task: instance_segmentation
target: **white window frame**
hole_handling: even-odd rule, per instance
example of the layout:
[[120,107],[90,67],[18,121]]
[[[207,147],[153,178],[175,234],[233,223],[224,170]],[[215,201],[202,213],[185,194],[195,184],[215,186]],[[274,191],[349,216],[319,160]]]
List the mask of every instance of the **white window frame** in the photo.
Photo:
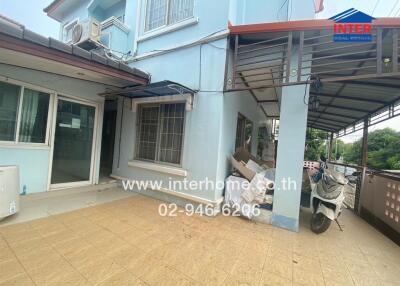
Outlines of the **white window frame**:
[[71,28],[73,32],[73,27],[79,23],[79,18],[77,18],[64,24],[62,28],[61,36],[62,42],[69,43],[73,42],[72,41],[72,34],[71,36],[71,40],[67,41],[66,36],[67,35],[66,30],[69,28]]
[[144,5],[141,24],[142,28],[141,29],[141,37],[139,37],[138,41],[144,40],[150,38],[157,36],[160,34],[166,33],[180,29],[198,23],[199,19],[195,16],[196,14],[196,0],[194,0],[193,7],[193,12],[192,16],[172,24],[168,24],[169,10],[171,0],[167,0],[168,2],[166,14],[167,19],[166,20],[166,24],[162,26],[146,31],[146,24],[147,14],[148,0],[142,0]]
[[[44,149],[50,148],[49,142],[53,108],[54,99],[56,94],[55,91],[34,85],[25,83],[17,80],[7,78],[0,76],[0,81],[6,83],[16,85],[20,87],[20,91],[18,101],[17,117],[15,133],[15,137],[13,141],[0,141],[0,147],[13,148],[29,148],[27,149],[36,148],[46,148]],[[36,91],[43,92],[49,94],[49,103],[47,117],[45,143],[39,143],[19,142],[19,133],[21,120],[21,116],[23,100],[24,90],[26,88],[31,89]]]

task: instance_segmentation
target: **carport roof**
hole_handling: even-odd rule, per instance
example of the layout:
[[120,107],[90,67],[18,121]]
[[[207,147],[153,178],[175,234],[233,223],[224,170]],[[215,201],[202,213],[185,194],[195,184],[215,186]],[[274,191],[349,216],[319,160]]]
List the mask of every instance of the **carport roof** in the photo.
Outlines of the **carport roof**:
[[33,32],[20,25],[10,22],[6,19],[0,22],[0,62],[4,64],[19,66],[48,72],[49,70],[53,73],[99,83],[116,87],[120,87],[144,85],[148,84],[150,80],[150,75],[138,69],[129,66],[121,62],[118,62],[94,52],[90,52],[73,45],[69,45],[52,38],[48,38]]
[[[400,115],[399,50],[400,45],[399,40],[400,19],[388,18],[381,18],[373,21],[372,42],[363,43],[357,42],[333,42],[333,22],[329,20],[310,20],[235,26],[230,25],[231,43],[234,48],[234,83],[231,90],[249,90],[272,118],[279,115],[280,94],[282,86],[297,85],[311,85],[310,96],[317,97],[320,104],[318,109],[313,109],[309,106],[308,126],[342,135],[358,128],[357,126],[365,120],[371,125],[389,118]],[[290,51],[294,44],[299,47],[296,53],[300,59],[300,63],[293,64],[293,55]],[[318,88],[313,84],[317,78],[322,84],[322,88]]]

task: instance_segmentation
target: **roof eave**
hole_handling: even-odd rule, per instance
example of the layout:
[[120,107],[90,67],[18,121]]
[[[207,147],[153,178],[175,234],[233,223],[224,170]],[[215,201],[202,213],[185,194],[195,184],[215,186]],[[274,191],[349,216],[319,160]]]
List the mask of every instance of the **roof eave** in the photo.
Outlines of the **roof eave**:
[[57,8],[59,8],[62,3],[63,5],[64,1],[65,0],[55,0],[46,7],[42,10],[47,14],[47,16],[59,22],[63,19],[62,18],[57,16],[55,12],[56,12]]
[[[333,24],[333,21],[325,19],[314,19],[312,20],[307,20],[291,21],[268,23],[253,24],[243,25],[236,25],[236,26],[229,24],[228,26],[231,34],[235,35],[257,33],[289,31],[315,30],[331,28]],[[371,23],[375,26],[386,27],[400,27],[400,18],[378,18]]]

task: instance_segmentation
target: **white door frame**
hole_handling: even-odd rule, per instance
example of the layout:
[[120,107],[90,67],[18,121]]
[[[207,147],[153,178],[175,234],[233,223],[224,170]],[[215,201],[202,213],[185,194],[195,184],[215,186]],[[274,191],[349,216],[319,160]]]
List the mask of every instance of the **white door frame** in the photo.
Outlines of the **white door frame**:
[[[51,144],[50,159],[48,177],[48,187],[49,191],[77,187],[86,186],[91,185],[96,183],[96,163],[98,160],[97,156],[99,145],[100,147],[98,134],[99,132],[99,118],[100,104],[92,101],[81,99],[75,97],[56,94],[53,108],[51,140],[50,139]],[[51,181],[52,172],[55,137],[56,124],[57,120],[58,102],[60,100],[66,101],[94,107],[95,109],[95,117],[93,130],[92,143],[91,161],[90,172],[90,179],[87,181],[74,182],[66,183],[52,184]]]

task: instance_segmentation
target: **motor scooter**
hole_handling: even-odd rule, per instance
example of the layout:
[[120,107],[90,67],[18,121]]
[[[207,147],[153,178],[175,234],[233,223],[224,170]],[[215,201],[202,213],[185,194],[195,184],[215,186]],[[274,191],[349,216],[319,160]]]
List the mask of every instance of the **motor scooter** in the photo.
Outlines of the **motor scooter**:
[[[315,233],[319,234],[325,232],[329,227],[332,221],[336,221],[340,229],[342,230],[340,225],[337,220],[341,213],[345,197],[344,194],[344,187],[347,183],[347,179],[343,175],[328,167],[326,163],[326,159],[322,155],[319,168],[317,168],[317,172],[310,176],[309,176],[311,192],[309,198],[310,198],[308,206],[310,207],[312,212],[311,225],[311,230]],[[305,201],[303,197],[301,201]]]

